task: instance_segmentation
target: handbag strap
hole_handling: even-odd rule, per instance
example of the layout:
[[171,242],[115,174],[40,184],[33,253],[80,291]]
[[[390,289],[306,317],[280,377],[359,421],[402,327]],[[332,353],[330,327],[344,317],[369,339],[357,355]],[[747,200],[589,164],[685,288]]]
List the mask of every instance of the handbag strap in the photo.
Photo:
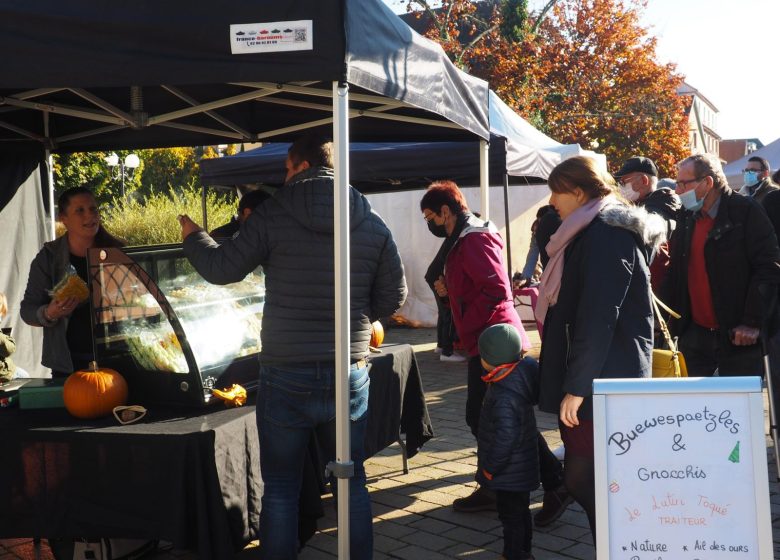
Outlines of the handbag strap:
[[658,306],[659,306],[669,313],[672,317],[676,319],[680,319],[681,315],[669,307],[653,293],[652,293],[654,305],[658,313]]
[[659,308],[659,304],[675,318],[679,319],[680,315],[673,311],[652,293],[652,301],[654,310],[657,318],[660,329],[671,351],[677,353],[677,347],[675,342],[672,338],[666,322],[663,317]]

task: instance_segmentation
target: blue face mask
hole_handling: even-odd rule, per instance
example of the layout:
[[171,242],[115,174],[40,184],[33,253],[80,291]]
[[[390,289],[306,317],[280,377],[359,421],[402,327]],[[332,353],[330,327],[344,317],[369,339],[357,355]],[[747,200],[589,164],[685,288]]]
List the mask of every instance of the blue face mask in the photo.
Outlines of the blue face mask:
[[754,171],[745,171],[743,174],[743,179],[745,186],[752,187],[758,183],[758,173]]
[[702,208],[704,201],[704,197],[700,200],[697,199],[695,189],[692,189],[679,195],[680,202],[686,209],[692,212],[697,212]]

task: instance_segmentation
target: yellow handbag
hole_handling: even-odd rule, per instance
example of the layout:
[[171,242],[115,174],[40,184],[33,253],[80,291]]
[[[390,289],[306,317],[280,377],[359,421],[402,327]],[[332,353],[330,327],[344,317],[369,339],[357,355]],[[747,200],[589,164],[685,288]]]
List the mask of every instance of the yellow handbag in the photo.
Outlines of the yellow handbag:
[[672,338],[667,325],[660,312],[659,304],[675,318],[679,319],[680,315],[667,306],[662,302],[653,294],[653,305],[660,329],[663,334],[669,349],[653,349],[652,356],[652,378],[679,377],[687,377],[687,369],[683,355],[678,349],[677,340]]

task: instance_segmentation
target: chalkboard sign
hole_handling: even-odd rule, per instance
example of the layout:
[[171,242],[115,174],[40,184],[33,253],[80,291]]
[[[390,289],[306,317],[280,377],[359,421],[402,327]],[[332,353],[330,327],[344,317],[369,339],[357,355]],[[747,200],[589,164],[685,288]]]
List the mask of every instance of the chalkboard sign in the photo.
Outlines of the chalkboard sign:
[[596,475],[597,549],[599,560],[772,560],[773,554],[761,380],[757,377],[695,378],[684,379],[594,380],[594,433]]

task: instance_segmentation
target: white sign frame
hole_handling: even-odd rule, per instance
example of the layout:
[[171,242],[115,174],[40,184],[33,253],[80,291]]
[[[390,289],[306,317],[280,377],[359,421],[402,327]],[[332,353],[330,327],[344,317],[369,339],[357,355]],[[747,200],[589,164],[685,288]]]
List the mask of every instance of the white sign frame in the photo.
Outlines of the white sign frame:
[[[621,535],[610,535],[608,440],[607,409],[611,395],[630,395],[644,400],[654,395],[705,394],[739,394],[748,399],[749,437],[745,438],[745,443],[749,443],[749,449],[740,450],[741,453],[750,453],[752,457],[753,473],[753,493],[756,516],[756,539],[758,546],[757,554],[744,555],[740,553],[739,558],[763,560],[772,560],[774,552],[770,509],[763,398],[760,377],[745,377],[686,378],[680,379],[598,379],[593,382],[593,410],[594,432],[596,522],[597,556],[599,560],[621,560],[611,554],[611,537],[618,539]],[[632,556],[641,560],[646,558],[672,560],[675,556],[673,550],[665,553],[643,553]],[[702,552],[702,560],[732,558],[730,554]]]

